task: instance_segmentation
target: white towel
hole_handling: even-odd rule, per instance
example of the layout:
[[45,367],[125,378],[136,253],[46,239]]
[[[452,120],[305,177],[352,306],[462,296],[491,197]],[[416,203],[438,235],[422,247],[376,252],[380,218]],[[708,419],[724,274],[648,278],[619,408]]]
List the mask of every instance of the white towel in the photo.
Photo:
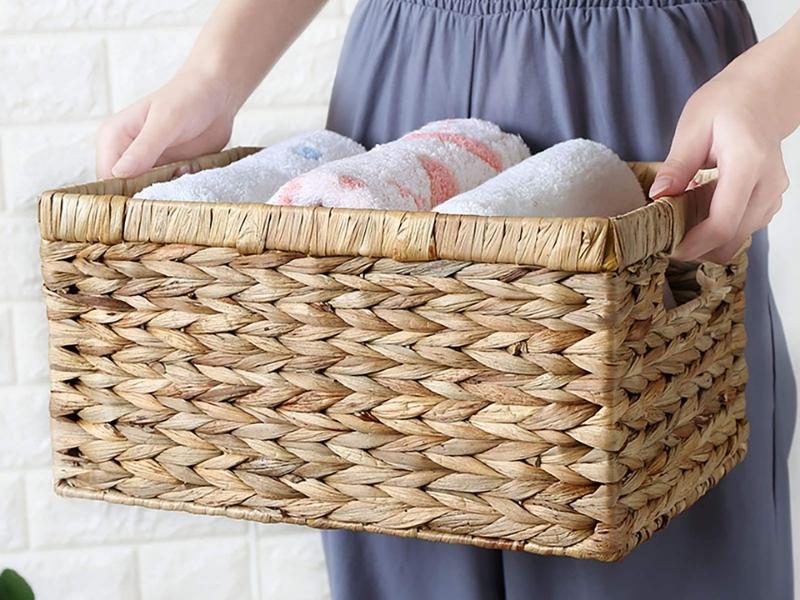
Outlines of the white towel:
[[[454,197],[433,210],[440,213],[522,217],[608,217],[617,216],[645,206],[646,199],[641,186],[632,170],[611,150],[602,144],[584,139],[573,139],[556,145],[535,155],[471,190]],[[669,286],[664,285],[664,303],[666,308],[673,308],[676,304]]]
[[323,165],[288,182],[269,200],[270,204],[404,210],[428,210],[455,195],[471,189],[529,156],[530,152],[520,137],[506,133],[492,123],[476,119],[451,119],[431,123],[392,142],[377,146],[366,153]]
[[170,181],[153,184],[136,194],[137,198],[191,201],[228,202],[265,202],[286,182],[325,163],[366,152],[364,148],[356,142],[332,131],[319,130],[298,135],[238,160],[224,167],[208,169],[192,174],[187,174]]
[[476,188],[453,198],[433,210],[441,213],[531,217],[536,216],[580,217],[599,216],[608,217],[620,215],[646,205],[644,193],[633,171],[611,150],[602,144],[585,139],[574,139],[553,146],[529,158]]

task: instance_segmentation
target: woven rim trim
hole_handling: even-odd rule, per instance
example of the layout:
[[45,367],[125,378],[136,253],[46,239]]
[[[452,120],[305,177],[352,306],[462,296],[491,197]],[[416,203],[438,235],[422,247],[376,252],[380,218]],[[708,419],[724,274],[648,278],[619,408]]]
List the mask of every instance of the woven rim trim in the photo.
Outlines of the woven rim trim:
[[[152,183],[170,179],[179,167],[187,166],[193,171],[226,165],[257,150],[257,148],[234,148],[223,152],[161,167],[132,179],[112,179],[45,192],[39,198],[39,220],[42,239],[111,244],[126,242],[177,243],[238,249],[242,254],[257,254],[267,250],[293,251],[313,256],[350,256],[383,257],[404,261],[452,260],[542,266],[550,269],[583,272],[615,271],[629,266],[651,255],[672,251],[690,228],[706,217],[716,183],[716,172],[710,171],[701,174],[702,184],[680,196],[657,200],[642,208],[615,218],[508,218],[391,211],[272,206],[261,204],[206,203],[143,200],[129,197]],[[645,188],[652,182],[658,163],[630,163]]]

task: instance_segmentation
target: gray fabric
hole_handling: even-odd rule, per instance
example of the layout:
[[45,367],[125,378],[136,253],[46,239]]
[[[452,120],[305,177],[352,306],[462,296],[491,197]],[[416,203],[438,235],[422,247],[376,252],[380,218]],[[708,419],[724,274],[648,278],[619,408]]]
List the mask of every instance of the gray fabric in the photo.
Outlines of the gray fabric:
[[[481,116],[523,136],[534,151],[575,136],[600,140],[629,160],[660,160],[666,155],[677,118],[690,94],[756,40],[745,5],[735,0],[361,0],[352,19],[336,79],[328,126],[367,145],[391,140],[435,118]],[[751,436],[748,458],[711,492],[621,563],[607,564],[340,531],[323,533],[333,595],[336,600],[422,600],[452,597],[467,600],[625,600],[792,599],[792,572],[787,463],[797,400],[786,345],[768,282],[766,230],[756,234],[750,253],[747,293],[748,361],[751,373],[747,391]]]

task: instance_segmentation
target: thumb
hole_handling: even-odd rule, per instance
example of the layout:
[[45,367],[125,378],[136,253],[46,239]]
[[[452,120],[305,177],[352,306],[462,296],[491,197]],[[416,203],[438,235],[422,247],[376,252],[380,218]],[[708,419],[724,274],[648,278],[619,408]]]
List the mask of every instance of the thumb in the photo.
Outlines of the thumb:
[[147,116],[141,130],[111,169],[112,174],[116,177],[131,177],[139,174],[152,167],[163,153],[175,140],[177,136],[176,119],[171,119],[163,113],[151,110]]
[[680,120],[674,136],[669,154],[658,170],[656,177],[649,191],[649,196],[654,199],[667,195],[674,195],[683,193],[700,169],[706,164],[711,146],[711,136],[709,128],[684,115]]

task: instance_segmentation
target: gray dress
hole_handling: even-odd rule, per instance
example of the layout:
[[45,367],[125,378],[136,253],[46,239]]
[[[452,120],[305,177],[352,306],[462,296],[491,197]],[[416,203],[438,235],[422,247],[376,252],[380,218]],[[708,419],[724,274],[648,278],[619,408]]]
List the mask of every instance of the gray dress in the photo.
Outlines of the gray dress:
[[[756,41],[749,15],[740,0],[361,0],[353,17],[338,70],[329,117],[329,127],[369,145],[385,142],[437,118],[479,116],[522,135],[534,151],[572,137],[587,137],[607,144],[627,160],[659,160],[665,158],[680,111],[691,93]],[[792,570],[787,461],[797,401],[785,342],[768,281],[766,230],[754,235],[748,275],[746,320],[750,376],[746,394],[751,430],[749,456],[709,494],[621,562],[609,564],[333,530],[323,534],[332,591],[335,600],[498,600],[630,600],[792,600]]]

